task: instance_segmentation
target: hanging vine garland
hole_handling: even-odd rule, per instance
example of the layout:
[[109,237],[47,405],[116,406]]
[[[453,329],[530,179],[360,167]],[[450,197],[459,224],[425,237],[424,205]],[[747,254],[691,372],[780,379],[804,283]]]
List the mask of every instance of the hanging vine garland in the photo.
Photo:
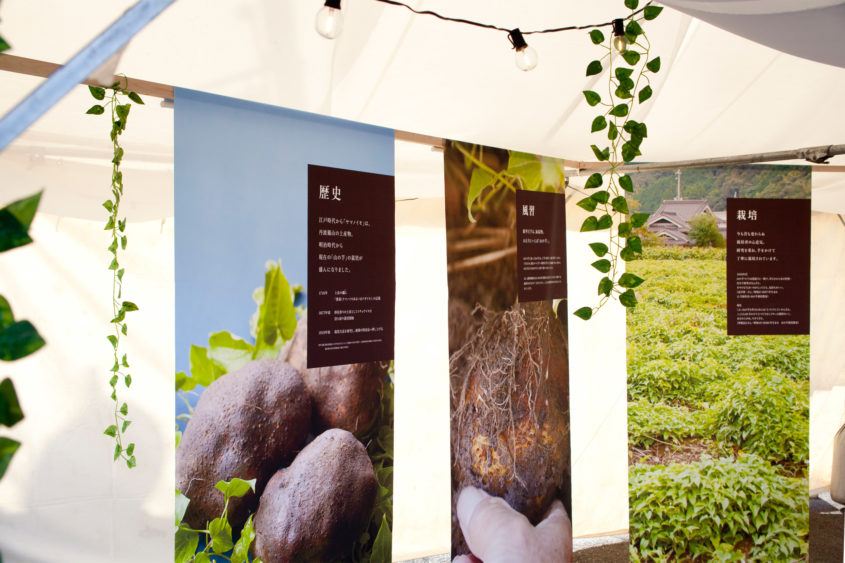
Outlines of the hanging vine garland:
[[582,92],[588,104],[603,111],[592,120],[591,133],[605,132],[610,145],[601,149],[594,143],[591,148],[597,159],[608,164],[608,169],[602,173],[596,172],[587,179],[585,190],[597,190],[578,202],[578,206],[592,214],[583,221],[580,232],[608,230],[608,243],[594,242],[588,245],[598,258],[591,266],[606,276],[599,281],[597,293],[600,297],[597,305],[581,307],[573,314],[587,321],[612,298],[617,298],[621,304],[629,308],[637,305],[635,290],[645,280],[631,273],[620,273],[622,261],[631,261],[642,253],[642,240],[633,231],[645,224],[649,214],[630,213],[625,193],[633,192],[634,186],[630,175],[620,174],[619,167],[641,155],[641,143],[647,136],[647,125],[630,118],[636,106],[644,103],[653,96],[649,75],[658,72],[661,64],[659,57],[651,58],[651,45],[642,26],[643,22],[655,20],[664,8],[648,4],[637,12],[638,0],[625,0],[625,6],[632,11],[625,26],[623,20],[614,20],[614,33],[607,39],[602,31],[595,29],[588,34],[592,43],[603,48],[605,52],[601,58],[590,62],[586,70],[586,76],[598,75],[606,70],[609,77],[606,98],[591,89]]
[[104,230],[111,232],[111,244],[107,247],[113,258],[108,268],[113,274],[111,299],[112,303],[113,317],[110,322],[114,332],[106,337],[113,347],[113,365],[109,371],[110,375],[111,398],[114,403],[114,422],[105,429],[104,433],[115,440],[114,460],[123,459],[130,469],[136,466],[135,443],[126,444],[125,434],[131,422],[128,416],[128,404],[118,400],[118,390],[121,380],[128,390],[132,381],[127,354],[121,354],[121,336],[126,336],[128,332],[126,313],[138,310],[137,304],[122,299],[122,287],[125,270],[119,264],[119,252],[127,247],[126,217],[120,218],[119,211],[121,200],[124,193],[123,176],[120,167],[125,151],[120,145],[119,137],[125,131],[132,101],[138,104],[144,103],[138,94],[121,87],[118,81],[107,88],[89,86],[90,93],[98,101],[107,100],[102,104],[95,104],[87,110],[87,114],[102,115],[109,107],[112,125],[110,136],[113,146],[111,191],[112,197],[102,204],[109,214]]

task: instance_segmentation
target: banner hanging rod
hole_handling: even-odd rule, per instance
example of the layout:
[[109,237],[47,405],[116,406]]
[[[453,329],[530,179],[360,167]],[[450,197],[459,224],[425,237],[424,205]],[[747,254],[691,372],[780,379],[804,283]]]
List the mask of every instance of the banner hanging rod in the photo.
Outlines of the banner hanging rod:
[[[821,164],[833,156],[845,154],[845,144],[836,144],[773,152],[677,161],[625,165],[616,169],[623,172],[638,172],[682,169],[712,166],[749,164],[790,160],[807,160],[817,164],[811,167],[815,172],[845,172],[845,166]],[[63,65],[6,54],[0,54],[0,70],[41,77],[48,77]],[[115,76],[115,80],[127,85],[126,89],[144,95],[170,100],[174,99],[174,86],[129,77]],[[446,140],[442,138],[404,131],[396,130],[396,139],[408,142],[429,145],[437,149],[442,149]],[[576,161],[564,159],[565,166],[576,170],[569,176],[582,176],[610,169],[605,162]],[[81,83],[91,85],[100,85],[89,79]]]

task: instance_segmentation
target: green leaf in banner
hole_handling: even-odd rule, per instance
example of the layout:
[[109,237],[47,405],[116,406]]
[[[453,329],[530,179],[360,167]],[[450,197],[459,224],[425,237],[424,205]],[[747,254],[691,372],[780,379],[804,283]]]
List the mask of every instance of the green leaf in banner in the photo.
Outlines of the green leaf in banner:
[[591,145],[591,149],[593,150],[594,154],[599,161],[608,161],[610,153],[610,147],[605,147],[602,151],[595,145]]
[[645,7],[643,14],[645,19],[649,21],[653,20],[659,16],[663,9],[662,7],[651,5]]
[[202,552],[196,554],[193,560],[193,563],[212,563],[211,557],[208,553]]
[[641,254],[643,250],[642,242],[639,236],[631,236],[627,238],[627,246],[631,248],[635,253]]
[[86,111],[86,114],[99,115],[103,114],[105,110],[103,106],[101,105],[95,104]]
[[212,547],[216,553],[225,553],[234,547],[232,539],[232,530],[230,525],[225,518],[216,518],[209,523],[208,530],[210,534],[212,543]]
[[643,103],[651,97],[653,93],[651,86],[646,86],[640,90],[639,95],[639,103]]
[[600,115],[596,117],[593,121],[591,125],[591,132],[595,132],[599,131],[603,129],[607,126],[607,122],[605,117]]
[[598,187],[603,184],[603,179],[601,173],[594,173],[589,176],[585,185],[585,189],[593,189]]
[[476,168],[472,172],[467,200],[467,206],[469,218],[471,222],[476,222],[472,215],[472,205],[478,197],[483,189],[489,186],[493,183],[494,176],[489,172],[480,168]]
[[259,314],[257,325],[256,348],[260,349],[275,346],[280,336],[283,341],[291,340],[297,324],[292,291],[288,282],[282,271],[280,263],[270,261],[266,265],[263,303],[259,307]]
[[510,175],[519,177],[522,183],[523,189],[531,191],[536,191],[540,186],[542,178],[542,165],[538,157],[533,154],[516,151],[509,151],[509,158],[507,172]]
[[597,226],[598,230],[608,229],[612,227],[613,223],[612,216],[606,214],[601,217],[598,220]]
[[135,92],[128,92],[128,97],[134,102],[139,104],[144,105],[144,103],[141,97]]
[[623,238],[629,236],[632,231],[632,227],[630,222],[621,222],[618,226],[618,235]]
[[611,267],[611,262],[606,259],[601,259],[596,261],[591,264],[594,268],[602,273],[608,273]]
[[196,383],[206,387],[222,375],[226,373],[225,369],[213,363],[208,357],[207,348],[191,345],[189,357],[191,376]]
[[611,205],[614,211],[627,215],[629,212],[627,201],[625,197],[620,195],[616,197],[611,201]]
[[15,425],[18,422],[23,419],[23,415],[16,393],[14,386],[10,378],[5,378],[0,384],[0,424],[10,427]]
[[638,228],[643,226],[647,220],[650,214],[644,213],[636,213],[631,216],[631,223],[633,228]]
[[619,177],[619,184],[625,191],[629,192],[633,192],[633,183],[631,177],[628,175],[623,175]]
[[583,93],[587,102],[590,106],[594,106],[601,102],[601,98],[599,94],[593,91],[583,91]]
[[631,49],[628,49],[621,54],[626,63],[632,66],[636,65],[639,61],[641,56],[640,53]]
[[9,438],[0,437],[0,480],[3,477],[15,453],[20,446],[20,442]]
[[644,282],[644,279],[637,276],[633,274],[626,272],[619,277],[618,284],[621,286],[627,288],[636,288]]
[[175,536],[175,554],[174,563],[189,563],[193,560],[199,541],[199,534],[183,529],[177,529]]
[[588,232],[598,230],[598,219],[594,216],[588,216],[584,221],[580,229],[580,232]]
[[189,391],[196,387],[196,382],[193,378],[188,376],[185,372],[177,372],[175,375],[175,390]]
[[597,45],[602,43],[605,39],[604,35],[601,31],[597,29],[592,29],[589,33],[590,38],[593,44]]
[[576,205],[589,212],[593,212],[596,208],[597,204],[596,200],[588,196],[579,201]]
[[6,208],[0,210],[0,252],[23,246],[32,242],[32,239],[28,236],[27,230],[13,214]]
[[185,513],[187,509],[190,502],[190,499],[179,491],[178,489],[175,489],[175,526],[178,530],[179,525],[182,521]]
[[660,70],[661,64],[660,57],[656,57],[648,62],[646,66],[649,71],[656,73]]
[[255,491],[256,479],[246,480],[238,478],[234,478],[230,481],[219,480],[215,485],[215,488],[224,494],[225,499],[242,497],[250,491]]
[[625,0],[624,5],[625,3],[625,6],[632,10],[636,9],[638,5],[638,0]]
[[619,104],[614,107],[610,110],[609,114],[618,117],[622,117],[626,116],[629,110],[628,104],[624,103],[623,104]]
[[381,524],[378,531],[373,545],[370,563],[390,563],[392,560],[392,533],[387,518],[383,514]]
[[597,294],[602,295],[609,296],[615,284],[606,276],[599,281]]
[[12,310],[10,305],[6,299],[0,294],[0,331],[14,323],[14,319]]
[[31,196],[17,200],[9,204],[4,208],[14,215],[23,227],[27,231],[30,227],[40,202],[43,190]]
[[596,60],[592,60],[588,65],[586,72],[586,76],[591,76],[599,74],[602,72],[603,68],[600,61]]
[[254,349],[248,342],[234,336],[226,330],[212,334],[209,338],[209,346],[207,354],[208,359],[222,368],[223,373],[228,373],[237,370],[251,360]]
[[635,293],[632,289],[628,289],[620,295],[619,298],[620,303],[626,307],[632,307],[636,306],[637,302],[636,298]]
[[573,314],[578,317],[584,320],[589,320],[592,316],[592,309],[589,307],[582,307],[575,311]]
[[250,515],[247,521],[244,525],[239,539],[235,544],[231,557],[231,563],[247,563],[249,548],[255,537],[255,534],[253,522],[253,515]]
[[24,357],[34,352],[43,346],[45,342],[32,324],[27,321],[18,321],[4,328],[0,334],[0,360],[7,361],[13,361]]
[[607,245],[599,242],[589,243],[589,247],[592,249],[596,256],[600,257],[606,255],[609,249]]
[[621,250],[618,256],[625,261],[631,261],[636,259],[636,253],[629,247],[627,246]]
[[103,100],[105,96],[105,89],[97,86],[90,85],[88,86],[90,94],[97,100]]
[[604,204],[608,202],[609,198],[609,192],[605,190],[601,190],[592,194],[590,197],[600,204]]

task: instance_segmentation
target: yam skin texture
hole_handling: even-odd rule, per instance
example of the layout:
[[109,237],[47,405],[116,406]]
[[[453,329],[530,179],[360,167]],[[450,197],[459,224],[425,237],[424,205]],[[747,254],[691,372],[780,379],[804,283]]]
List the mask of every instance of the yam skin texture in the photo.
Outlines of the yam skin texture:
[[224,495],[214,487],[217,481],[235,478],[256,479],[256,492],[229,501],[228,519],[234,529],[239,529],[256,508],[261,491],[276,470],[288,464],[305,443],[310,427],[311,403],[308,391],[298,371],[278,358],[253,361],[213,382],[202,394],[186,427],[176,452],[176,488],[191,500],[183,519],[194,529],[204,529],[209,521],[221,515],[224,507]]
[[[452,356],[450,364],[452,395],[452,459],[453,505],[463,487],[473,486],[504,499],[536,525],[556,498],[566,497],[570,473],[567,344],[561,324],[546,302],[521,304],[503,313],[485,312],[484,321],[463,348]],[[453,554],[467,553],[466,547],[453,511]]]
[[371,430],[377,419],[379,411],[380,393],[387,376],[387,363],[377,362],[339,365],[307,369],[307,321],[304,316],[299,322],[296,331],[285,356],[288,362],[299,371],[311,394],[313,407],[312,414],[313,431],[317,434],[331,428],[339,428],[349,431],[360,439]]
[[378,486],[371,462],[363,445],[350,432],[340,429],[331,429],[320,435],[302,450],[290,466],[277,472],[268,483],[260,499],[259,508],[254,521],[255,536],[253,554],[266,563],[293,561],[332,561],[349,558],[355,541],[366,529],[373,510]]

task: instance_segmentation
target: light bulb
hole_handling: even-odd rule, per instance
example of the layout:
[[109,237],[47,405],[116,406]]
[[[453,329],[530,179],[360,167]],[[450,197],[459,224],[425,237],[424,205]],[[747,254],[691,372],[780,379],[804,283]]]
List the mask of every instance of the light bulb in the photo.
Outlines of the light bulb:
[[316,31],[322,36],[328,39],[334,39],[341,33],[343,25],[343,18],[339,0],[326,0],[325,4],[317,13],[315,24]]
[[523,71],[529,71],[535,68],[538,63],[538,55],[535,49],[529,46],[526,46],[516,52],[515,58],[516,66]]
[[615,19],[612,23],[614,37],[613,38],[613,45],[620,53],[624,53],[627,49],[629,42],[624,30],[624,24],[622,19]]

